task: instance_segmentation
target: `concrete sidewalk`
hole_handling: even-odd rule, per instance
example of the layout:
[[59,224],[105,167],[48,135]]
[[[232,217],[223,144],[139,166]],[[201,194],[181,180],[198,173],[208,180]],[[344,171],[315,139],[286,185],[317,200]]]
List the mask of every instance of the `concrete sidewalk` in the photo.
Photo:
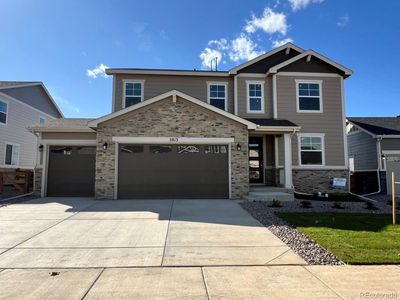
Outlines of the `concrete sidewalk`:
[[[400,266],[263,266],[247,267],[164,267],[134,268],[80,269],[8,269],[0,272],[0,299],[145,299],[398,299],[400,295]],[[51,272],[56,272],[51,276]]]

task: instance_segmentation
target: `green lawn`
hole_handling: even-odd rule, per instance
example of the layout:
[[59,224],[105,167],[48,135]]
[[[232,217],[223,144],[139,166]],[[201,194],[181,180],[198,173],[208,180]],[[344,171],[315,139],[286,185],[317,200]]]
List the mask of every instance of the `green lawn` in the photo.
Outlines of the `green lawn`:
[[279,213],[279,216],[297,228],[298,230],[307,235],[326,249],[335,254],[338,258],[347,263],[356,264],[400,263],[400,225],[391,225],[391,215],[335,213]]

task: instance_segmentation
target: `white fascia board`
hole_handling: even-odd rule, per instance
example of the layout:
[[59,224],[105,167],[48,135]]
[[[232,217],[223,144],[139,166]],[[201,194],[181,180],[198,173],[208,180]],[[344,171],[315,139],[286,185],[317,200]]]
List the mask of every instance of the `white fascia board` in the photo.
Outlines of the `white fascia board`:
[[[378,136],[368,131],[356,124],[351,121],[352,120],[346,119],[346,121],[350,123],[354,126],[358,128],[360,130],[366,133],[374,138],[377,138]],[[349,135],[348,133],[347,135]]]
[[387,139],[394,139],[399,138],[400,140],[400,135],[378,135],[375,137],[384,139],[386,138]]
[[112,141],[117,143],[136,144],[216,144],[223,145],[230,144],[234,142],[234,138],[219,138],[185,137],[131,137],[112,137]]
[[296,127],[276,126],[260,126],[256,128],[255,131],[260,132],[260,131],[271,132],[296,132],[300,131],[301,127],[297,126]]
[[66,128],[44,127],[31,127],[27,129],[32,132],[87,132],[91,133],[92,132],[97,132],[91,128],[77,128],[69,127],[71,128]]
[[223,77],[229,77],[229,72],[213,71],[196,71],[174,70],[161,70],[139,69],[116,69],[110,68],[106,70],[106,74],[109,75],[123,74],[140,75],[160,75],[191,76],[202,76]]
[[305,51],[292,43],[287,43],[283,45],[272,50],[257,57],[229,70],[229,74],[237,74],[237,70],[238,71],[246,67],[266,58],[283,50],[289,48],[293,49],[301,53]]
[[308,50],[296,56],[277,65],[270,68],[268,72],[273,74],[278,72],[278,70],[284,67],[293,63],[294,62],[306,57],[310,55],[315,57],[327,63],[344,72],[346,74],[345,75],[349,76],[353,74],[352,70],[349,69],[331,60],[312,50]]
[[234,120],[245,125],[250,129],[254,129],[258,126],[256,124],[239,117],[230,113],[217,108],[202,101],[193,97],[183,93],[176,90],[170,91],[152,98],[113,113],[92,121],[88,123],[88,127],[96,128],[98,124],[117,117],[128,113],[141,108],[152,104],[165,99],[169,97],[174,97],[178,96],[202,107],[233,120]]

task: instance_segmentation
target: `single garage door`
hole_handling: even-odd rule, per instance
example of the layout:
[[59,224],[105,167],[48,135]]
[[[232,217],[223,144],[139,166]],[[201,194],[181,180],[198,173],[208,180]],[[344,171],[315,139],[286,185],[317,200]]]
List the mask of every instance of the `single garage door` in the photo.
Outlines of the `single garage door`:
[[95,170],[95,147],[83,146],[51,146],[49,150],[49,159],[47,183],[47,196],[57,196],[76,197],[80,196],[85,197],[90,197],[94,196]]
[[124,199],[135,198],[229,198],[228,149],[226,145],[144,145],[122,144],[119,146],[118,169],[118,198]]

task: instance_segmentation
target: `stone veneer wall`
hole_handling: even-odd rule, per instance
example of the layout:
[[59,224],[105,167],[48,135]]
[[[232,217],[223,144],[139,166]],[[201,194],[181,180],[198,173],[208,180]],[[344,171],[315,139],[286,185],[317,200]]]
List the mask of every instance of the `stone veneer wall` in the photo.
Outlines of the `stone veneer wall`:
[[[97,199],[114,199],[115,171],[115,144],[112,140],[112,136],[175,137],[203,137],[234,138],[234,142],[231,146],[231,198],[240,198],[248,193],[249,188],[248,167],[248,131],[246,126],[210,111],[188,101],[177,97],[175,104],[170,97],[159,102],[128,113],[120,117],[107,121],[98,125],[97,134],[96,173],[95,194]],[[106,141],[108,145],[107,150],[103,150],[103,145]],[[239,142],[242,151],[237,151],[236,146]]]
[[[349,181],[348,183],[349,174],[348,170],[322,170],[315,169],[311,170],[293,170],[293,184],[296,191],[307,193],[321,192],[334,193],[347,193],[349,190]],[[347,184],[345,189],[335,189],[331,187],[331,182],[334,177],[345,178],[347,179]]]
[[43,169],[41,168],[36,168],[34,171],[34,185],[33,187],[34,195],[39,196],[41,196],[42,184],[42,175]]

